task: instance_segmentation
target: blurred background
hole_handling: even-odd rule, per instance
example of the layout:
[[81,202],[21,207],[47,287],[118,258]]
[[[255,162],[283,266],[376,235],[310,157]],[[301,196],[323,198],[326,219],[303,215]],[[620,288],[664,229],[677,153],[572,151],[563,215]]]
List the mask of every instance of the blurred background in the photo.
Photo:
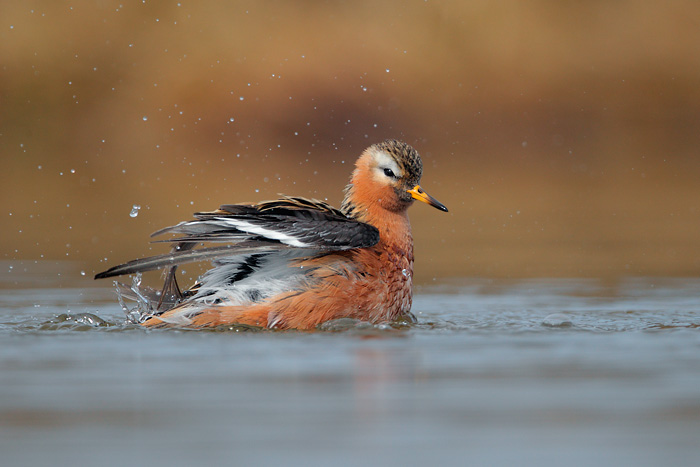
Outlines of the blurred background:
[[420,284],[455,276],[504,277],[617,277],[641,275],[699,275],[700,266],[700,3],[693,1],[646,2],[476,1],[365,2],[71,1],[1,1],[0,6],[0,131],[2,222],[1,259],[12,261],[79,261],[88,281],[94,273],[131,258],[165,251],[165,246],[148,244],[151,231],[189,218],[194,211],[215,209],[219,204],[270,199],[281,193],[321,198],[338,205],[356,157],[369,145],[387,138],[400,138],[415,146],[425,161],[422,187],[450,208],[448,215],[420,204],[410,209],[416,243],[416,279]]

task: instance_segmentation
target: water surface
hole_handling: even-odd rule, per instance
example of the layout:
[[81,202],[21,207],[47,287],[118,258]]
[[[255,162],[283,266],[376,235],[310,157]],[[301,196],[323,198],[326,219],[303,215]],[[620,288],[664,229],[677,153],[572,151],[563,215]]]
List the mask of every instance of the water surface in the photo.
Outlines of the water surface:
[[592,465],[699,465],[700,456],[700,307],[697,298],[699,279],[633,278],[610,283],[594,280],[520,280],[457,279],[418,289],[413,307],[420,324],[407,328],[355,326],[341,332],[286,332],[145,330],[127,323],[111,287],[96,287],[79,273],[3,265],[0,288],[0,448],[5,465],[74,464],[88,465],[257,464],[349,465],[538,464]]

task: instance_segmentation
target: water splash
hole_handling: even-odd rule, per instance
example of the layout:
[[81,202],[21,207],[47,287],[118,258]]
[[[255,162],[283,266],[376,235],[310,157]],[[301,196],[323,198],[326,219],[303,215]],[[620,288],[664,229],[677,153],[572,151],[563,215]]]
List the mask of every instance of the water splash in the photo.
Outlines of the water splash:
[[[142,292],[141,287],[142,275],[139,273],[133,277],[131,286],[129,287],[116,281],[114,282],[120,306],[126,315],[128,321],[134,324],[140,324],[150,317],[154,315],[155,309],[153,302],[146,297],[147,291]],[[125,299],[137,302],[136,306],[131,308],[125,303]]]

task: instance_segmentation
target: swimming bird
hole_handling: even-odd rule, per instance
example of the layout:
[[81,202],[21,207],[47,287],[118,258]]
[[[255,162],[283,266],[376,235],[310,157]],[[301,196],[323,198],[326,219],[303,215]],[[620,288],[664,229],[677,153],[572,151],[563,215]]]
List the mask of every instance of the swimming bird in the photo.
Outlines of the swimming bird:
[[[419,184],[424,169],[418,152],[408,144],[395,140],[387,140],[366,148],[357,161],[340,210],[316,199],[283,196],[279,199],[253,204],[222,205],[215,211],[194,213],[194,219],[155,232],[152,236],[172,233],[176,236],[163,241],[173,244],[171,253],[130,261],[95,275],[97,279],[166,268],[164,286],[159,292],[147,289],[132,290],[141,304],[139,321],[143,326],[201,328],[241,324],[277,329],[312,329],[329,320],[347,318],[378,323],[404,319],[415,322],[412,314],[413,242],[407,210],[416,199],[447,213],[447,208],[423,190]],[[179,264],[210,259],[213,267],[202,275],[190,289],[181,292],[174,274]]]

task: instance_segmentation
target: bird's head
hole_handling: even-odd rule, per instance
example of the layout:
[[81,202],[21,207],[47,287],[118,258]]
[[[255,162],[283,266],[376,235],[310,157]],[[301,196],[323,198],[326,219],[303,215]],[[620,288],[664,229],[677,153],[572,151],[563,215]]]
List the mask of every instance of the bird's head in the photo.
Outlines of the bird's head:
[[443,211],[448,212],[446,207],[422,189],[419,183],[422,175],[423,167],[422,161],[417,151],[409,145],[403,142],[395,140],[387,140],[367,148],[358,160],[356,169],[353,175],[352,183],[357,195],[363,198],[363,202],[375,202],[390,211],[402,211],[408,208],[414,200],[419,200]]

